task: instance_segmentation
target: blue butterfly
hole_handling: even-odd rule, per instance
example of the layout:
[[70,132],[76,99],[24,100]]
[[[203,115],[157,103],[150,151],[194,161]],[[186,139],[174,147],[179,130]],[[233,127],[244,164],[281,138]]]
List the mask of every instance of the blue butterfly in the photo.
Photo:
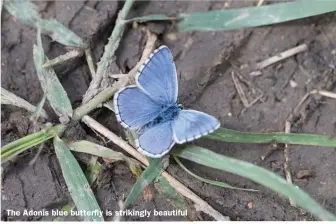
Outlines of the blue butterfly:
[[162,46],[154,51],[140,68],[136,76],[136,85],[127,86],[119,90],[114,97],[114,106],[117,119],[121,124],[125,128],[136,131],[139,137],[135,142],[137,149],[144,154],[150,157],[158,158],[168,153],[175,143],[182,144],[199,138],[214,131],[220,126],[220,122],[216,118],[205,113],[193,110],[186,110],[177,104],[178,91],[177,74],[172,54],[166,46]]

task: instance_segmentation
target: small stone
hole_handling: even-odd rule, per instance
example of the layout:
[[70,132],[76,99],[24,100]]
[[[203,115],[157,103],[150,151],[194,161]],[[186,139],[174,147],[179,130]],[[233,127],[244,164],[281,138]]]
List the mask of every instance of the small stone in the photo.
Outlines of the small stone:
[[300,179],[307,178],[312,176],[312,171],[310,170],[301,170],[296,173],[296,178]]
[[249,209],[252,209],[253,205],[253,202],[251,201],[249,201],[247,205]]
[[290,86],[293,88],[297,87],[298,85],[295,81],[291,80],[290,81]]

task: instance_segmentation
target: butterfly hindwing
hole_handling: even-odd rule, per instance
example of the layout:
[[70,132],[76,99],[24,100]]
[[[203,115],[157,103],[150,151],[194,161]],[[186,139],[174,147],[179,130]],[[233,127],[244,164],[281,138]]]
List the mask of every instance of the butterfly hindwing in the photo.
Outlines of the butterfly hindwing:
[[137,149],[146,155],[152,157],[157,158],[161,157],[167,153],[168,153],[174,144],[172,126],[172,122],[170,121],[166,121],[168,122],[160,123],[147,129],[141,134],[136,142]]
[[143,90],[146,94],[156,102],[163,105],[168,105],[176,103],[178,91],[177,76],[175,65],[173,61],[173,56],[169,50],[166,46],[162,46],[153,52],[153,53],[140,69],[137,75],[136,81],[139,88]]
[[173,122],[173,135],[175,142],[180,144],[194,140],[199,138],[214,131],[220,126],[220,122],[214,117],[205,113],[199,111],[191,110],[181,110]]
[[154,101],[144,93],[136,86],[130,86],[123,88],[117,92],[114,96],[114,107],[117,119],[123,127],[132,129],[133,130],[141,128],[144,125],[159,114],[161,110],[160,106],[153,102]]

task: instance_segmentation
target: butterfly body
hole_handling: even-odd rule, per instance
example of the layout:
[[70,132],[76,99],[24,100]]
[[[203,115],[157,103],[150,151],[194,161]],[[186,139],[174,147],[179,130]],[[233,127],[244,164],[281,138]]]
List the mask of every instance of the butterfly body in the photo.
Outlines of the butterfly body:
[[182,109],[181,105],[177,105],[177,98],[178,90],[176,70],[172,55],[166,46],[162,46],[155,51],[139,70],[136,79],[136,85],[126,87],[119,90],[114,97],[114,104],[116,116],[123,127],[136,131],[140,137],[135,142],[138,150],[151,157],[161,157],[170,151],[175,143],[182,144],[182,143],[194,140],[212,132],[220,126],[220,122],[212,116],[199,111]]
[[[161,107],[163,108],[159,115],[149,122],[142,127],[141,129],[145,129],[150,128],[158,124],[171,121],[175,119],[181,109],[176,103],[175,105],[171,105],[167,107],[163,106]],[[139,134],[143,132],[143,130],[139,130],[138,133]]]

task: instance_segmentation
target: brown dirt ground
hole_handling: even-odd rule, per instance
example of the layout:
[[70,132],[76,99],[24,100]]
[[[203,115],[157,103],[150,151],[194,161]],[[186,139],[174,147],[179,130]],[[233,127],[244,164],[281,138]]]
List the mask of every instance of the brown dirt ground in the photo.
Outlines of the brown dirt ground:
[[[312,89],[324,89],[335,92],[336,74],[336,16],[334,12],[326,15],[266,27],[233,31],[176,33],[176,40],[169,39],[175,28],[170,23],[152,23],[146,24],[159,34],[160,44],[166,44],[171,50],[176,59],[176,64],[179,76],[180,102],[189,107],[207,112],[219,118],[225,127],[243,131],[283,131],[286,118],[304,95]],[[258,189],[259,193],[254,193],[225,189],[202,183],[190,176],[173,164],[167,170],[216,209],[233,220],[313,220],[310,214],[289,205],[288,201],[275,193],[246,179],[183,161],[193,172],[208,178],[225,181],[235,186]],[[47,143],[36,163],[32,166],[27,165],[34,156],[37,149],[28,150],[5,167],[2,178],[1,220],[38,220],[42,217],[12,217],[7,215],[6,209],[22,210],[27,209],[59,208],[70,199],[60,168],[51,144]],[[36,39],[36,31],[19,23],[4,9],[2,16],[1,40],[2,76],[1,86],[36,105],[42,97],[42,91],[34,69],[32,54],[32,47]],[[102,54],[104,45],[113,28],[114,22],[121,3],[110,1],[102,2],[88,1],[38,2],[39,10],[46,19],[53,17],[90,42],[96,61]],[[336,149],[304,146],[290,146],[290,163],[295,183],[307,192],[327,209],[336,215]],[[197,144],[207,147],[216,152],[257,164],[284,176],[282,145],[271,152],[271,144],[256,145],[224,143],[204,140],[198,140]],[[124,163],[103,164],[103,169],[94,191],[102,209],[118,210],[118,201],[128,194],[136,179]],[[335,136],[336,132],[335,100],[314,96],[305,105],[296,118],[292,128],[292,132],[320,133]],[[55,69],[74,106],[78,105],[89,84],[90,76],[83,57],[60,66]],[[1,135],[2,145],[33,132],[33,128],[29,120],[30,113],[15,107],[1,105]],[[224,2],[175,2],[142,2],[136,4],[130,17],[155,13],[172,14],[182,12],[204,11],[223,7]],[[126,72],[136,64],[140,57],[144,46],[145,35],[136,29],[127,29],[116,56],[115,73]],[[251,77],[248,68],[260,61],[304,42],[309,46],[309,50],[275,64],[264,69],[261,76]],[[250,102],[257,96],[253,89],[260,89],[264,95],[258,102],[245,110],[234,86],[231,76],[231,71],[238,72],[253,85],[243,87]],[[153,201],[144,201],[140,196],[132,207],[136,210],[173,210],[172,206],[153,189]],[[122,131],[111,112],[106,109],[100,109],[91,114],[100,122],[118,134]],[[187,217],[153,217],[148,218],[128,217],[127,220],[212,220],[207,215],[193,211]],[[94,139],[102,144],[106,144],[84,125],[80,123],[68,137],[75,139]],[[64,47],[43,36],[44,48],[48,57],[53,58],[65,52]],[[313,176],[303,179],[298,179],[294,176],[301,170],[310,170]],[[252,1],[235,1],[230,7],[252,6]],[[294,89],[289,83],[294,81],[298,84]],[[85,161],[85,156],[78,155],[79,159]],[[269,154],[264,161],[259,158]],[[247,206],[252,201],[252,207]],[[116,147],[109,143],[109,147]]]

